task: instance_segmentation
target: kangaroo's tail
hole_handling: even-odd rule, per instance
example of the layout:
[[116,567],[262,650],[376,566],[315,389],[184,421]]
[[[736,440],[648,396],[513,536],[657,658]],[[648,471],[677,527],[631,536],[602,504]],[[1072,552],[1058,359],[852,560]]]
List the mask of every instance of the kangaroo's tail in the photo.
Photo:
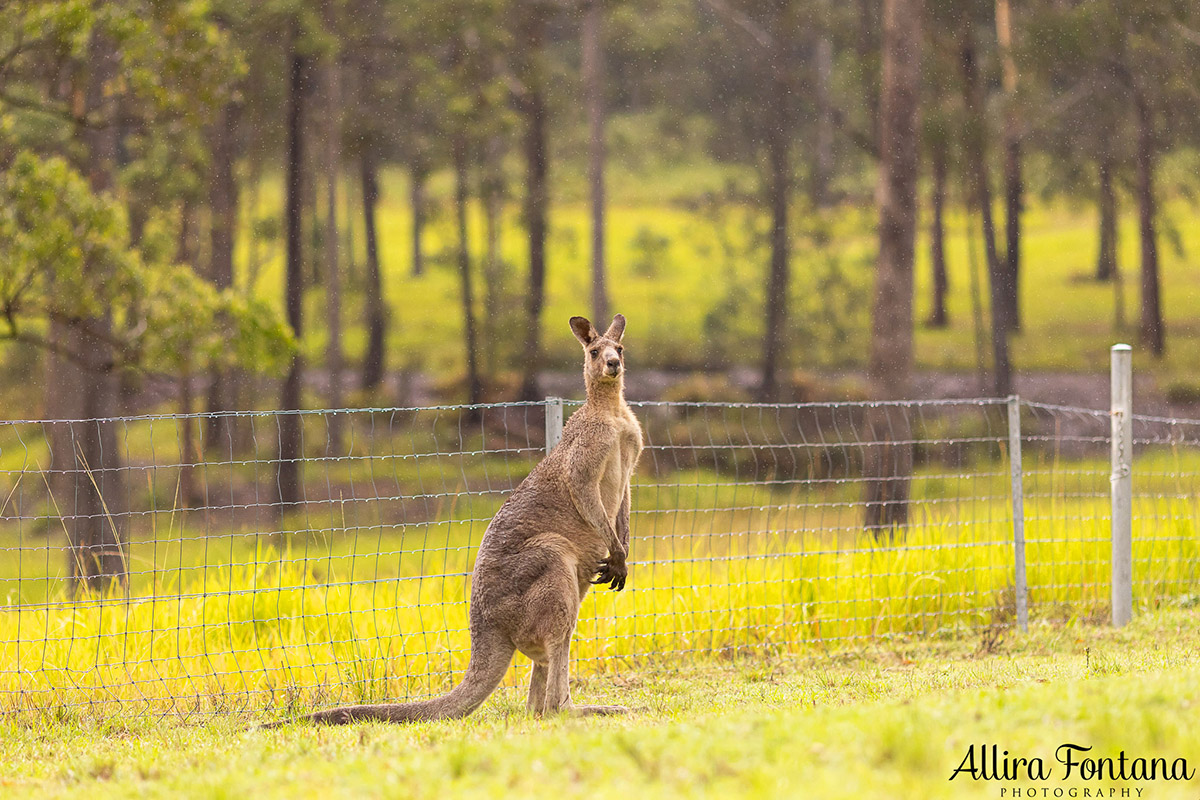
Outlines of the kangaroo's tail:
[[341,725],[364,721],[377,721],[393,723],[462,718],[476,710],[497,687],[510,667],[515,647],[498,635],[474,641],[467,670],[460,684],[444,696],[428,700],[403,703],[390,703],[337,707],[289,720],[266,724],[262,728],[275,728],[295,722],[310,722],[327,725]]

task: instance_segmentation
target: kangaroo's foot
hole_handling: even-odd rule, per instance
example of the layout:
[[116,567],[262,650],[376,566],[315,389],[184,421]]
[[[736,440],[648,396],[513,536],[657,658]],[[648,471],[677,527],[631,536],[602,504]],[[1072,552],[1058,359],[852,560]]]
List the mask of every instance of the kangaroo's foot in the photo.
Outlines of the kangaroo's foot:
[[612,705],[576,705],[565,709],[570,715],[582,717],[589,716],[611,716],[625,714],[629,713],[630,709],[624,706]]

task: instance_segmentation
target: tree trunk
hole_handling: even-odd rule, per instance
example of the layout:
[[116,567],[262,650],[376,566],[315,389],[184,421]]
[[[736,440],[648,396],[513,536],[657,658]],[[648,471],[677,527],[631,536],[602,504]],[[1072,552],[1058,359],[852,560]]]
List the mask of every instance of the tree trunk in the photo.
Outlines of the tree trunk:
[[539,400],[538,373],[541,366],[540,320],[544,302],[546,267],[545,255],[548,197],[547,120],[541,63],[544,22],[541,11],[535,9],[530,15],[526,28],[524,45],[530,62],[525,77],[527,95],[521,103],[526,125],[524,147],[527,172],[525,206],[525,215],[529,246],[529,281],[526,302],[526,335],[523,353],[524,367],[520,396],[523,401]]
[[1005,100],[1004,147],[1006,230],[1005,288],[1006,318],[1009,331],[1019,331],[1021,327],[1019,293],[1021,215],[1023,203],[1023,184],[1021,166],[1020,124],[1016,107],[1017,73],[1012,51],[1012,26],[1009,0],[994,0],[998,43],[1001,51]]
[[833,172],[834,124],[834,105],[832,99],[833,41],[823,35],[816,43],[815,60],[817,103],[817,119],[811,187],[811,197],[814,207],[825,208],[832,204],[829,188]]
[[[342,331],[340,242],[338,220],[338,184],[340,160],[341,84],[340,68],[335,55],[325,67],[325,116],[323,129],[325,188],[324,260],[326,312],[328,335],[325,359],[329,382],[328,405],[330,409],[341,409],[344,404],[342,377],[344,365],[342,346]],[[329,452],[335,455],[343,453],[342,415],[334,414],[326,420]]]
[[[194,466],[198,460],[192,419],[190,417],[194,410],[194,391],[190,349],[185,342],[183,346],[182,364],[178,378],[179,402],[178,437],[180,449],[178,481],[178,496],[181,508],[188,509],[201,505],[196,484]],[[175,261],[179,264],[194,265],[196,261],[196,248],[191,233],[196,212],[191,200],[185,200],[182,209]]]
[[344,192],[342,201],[345,223],[341,230],[340,246],[344,264],[343,273],[344,278],[343,283],[344,289],[349,292],[361,290],[363,283],[363,277],[359,271],[359,265],[356,258],[355,221],[357,210],[355,206],[355,197],[353,191]]
[[969,22],[965,18],[960,33],[964,99],[966,113],[965,158],[971,179],[974,204],[981,216],[985,255],[989,278],[989,298],[991,306],[993,365],[993,394],[1003,397],[1011,394],[1012,378],[1009,356],[1008,333],[1011,329],[1008,317],[1010,292],[1008,284],[1006,264],[1001,261],[997,250],[991,200],[990,178],[986,159],[984,103],[983,88],[978,75],[975,58],[975,49]]
[[378,190],[373,143],[366,142],[360,155],[360,173],[363,203],[365,251],[367,333],[367,346],[362,367],[362,386],[369,391],[375,391],[381,384],[385,373],[387,317],[379,258],[376,213],[378,201]]
[[592,313],[597,325],[603,325],[609,314],[609,300],[606,282],[605,247],[605,163],[606,155],[604,125],[604,103],[605,69],[602,42],[603,7],[601,0],[588,0],[584,13],[582,28],[582,72],[589,128],[588,172],[591,216]]
[[[137,411],[137,401],[144,384],[143,372],[129,365],[139,362],[138,353],[133,352],[134,348],[126,347],[122,355],[122,367],[117,374],[118,388],[117,411],[123,415],[134,415]],[[147,212],[137,195],[130,197],[126,204],[129,223],[129,247],[140,249],[144,239]],[[141,317],[140,303],[136,298],[131,304],[130,313],[126,316],[125,329],[122,333],[131,333],[130,327],[138,324]],[[122,170],[127,164],[129,158],[118,156],[117,168]],[[128,148],[118,145],[118,154],[126,152]],[[120,136],[125,136],[124,125],[119,125]]]
[[930,250],[932,270],[932,295],[931,310],[927,325],[932,328],[946,328],[949,323],[946,307],[946,297],[948,290],[948,280],[945,255],[945,237],[944,218],[947,180],[946,146],[943,141],[936,145],[933,155],[933,175]]
[[1137,144],[1136,161],[1138,208],[1141,260],[1141,306],[1140,323],[1142,343],[1148,347],[1157,359],[1165,354],[1165,331],[1161,305],[1159,268],[1156,238],[1156,207],[1154,183],[1155,147],[1152,114],[1144,94],[1135,89],[1133,93],[1137,125]]
[[497,344],[504,336],[501,323],[503,298],[505,293],[504,270],[500,254],[501,219],[503,191],[502,153],[503,139],[494,135],[488,142],[485,151],[484,177],[482,183],[482,190],[485,221],[484,295],[483,332],[484,363],[487,369],[494,369],[497,362]]
[[[59,498],[60,507],[69,512],[71,590],[109,591],[114,584],[128,588],[128,569],[124,550],[125,500],[124,475],[119,454],[115,423],[103,421],[112,415],[117,402],[116,354],[111,342],[112,318],[107,310],[97,316],[72,321],[65,329],[65,344],[79,361],[59,360],[65,390],[74,392],[75,402],[68,407],[70,416],[83,421],[71,425],[69,448],[70,477],[65,482],[68,495]],[[117,140],[111,105],[118,60],[114,44],[102,33],[94,33],[88,47],[87,66],[86,109],[90,124],[83,128],[80,137],[86,159],[87,178],[92,192],[103,193],[113,190]],[[84,269],[96,269],[90,262]]]
[[769,202],[772,220],[770,237],[771,251],[766,297],[766,321],[761,380],[759,390],[760,399],[769,402],[777,400],[780,390],[778,375],[787,326],[790,255],[788,223],[788,199],[790,180],[787,133],[782,112],[787,95],[786,87],[781,79],[777,77],[775,100],[779,113],[767,134],[768,163],[770,172],[769,185]]
[[[223,107],[210,130],[211,167],[209,188],[210,224],[210,255],[209,278],[217,289],[227,290],[233,287],[234,267],[233,261],[238,219],[238,187],[233,167],[237,155],[236,132],[239,106],[231,101]],[[211,415],[205,419],[205,449],[231,448],[235,418],[225,414],[237,407],[238,377],[234,370],[217,366],[212,371],[206,407]]]
[[180,453],[179,494],[184,508],[196,508],[202,505],[202,496],[197,487],[195,477],[195,465],[198,460],[195,438],[194,421],[190,416],[193,412],[193,380],[190,368],[185,367],[179,377],[179,421]]
[[415,278],[424,274],[424,256],[423,237],[426,219],[425,184],[427,176],[426,168],[421,164],[415,163],[410,169],[410,199],[412,218],[412,274]]
[[1114,165],[1111,156],[1106,155],[1099,161],[1098,170],[1099,196],[1098,200],[1099,214],[1099,245],[1096,272],[1096,280],[1101,282],[1113,280],[1116,270],[1117,227],[1116,222],[1116,201],[1113,180]]
[[1005,288],[1006,316],[1007,324],[1010,331],[1019,332],[1021,328],[1019,284],[1020,278],[1020,256],[1021,216],[1023,192],[1019,139],[1006,137],[1005,146],[1005,185],[1006,231]]
[[246,286],[252,288],[256,286],[263,266],[263,248],[258,235],[257,227],[260,220],[261,194],[264,167],[260,148],[250,148],[248,155],[247,202],[247,222],[250,230],[246,274]]
[[[923,0],[883,0],[882,89],[880,99],[880,160],[877,196],[879,208],[879,249],[874,292],[869,376],[877,398],[894,401],[908,394],[913,355],[913,268],[917,219],[917,186],[919,151],[919,103]],[[865,502],[865,527],[879,537],[907,524],[913,458],[909,418],[904,407],[874,406],[867,412],[868,443],[864,452]]]
[[466,141],[459,134],[453,143],[452,152],[455,177],[455,206],[458,242],[457,260],[460,276],[461,298],[464,322],[464,340],[467,369],[467,403],[474,405],[482,401],[482,387],[478,366],[473,284],[470,259],[467,215],[469,195],[468,155]]
[[963,175],[964,195],[967,199],[963,236],[966,244],[970,299],[971,303],[973,338],[979,394],[986,394],[989,389],[986,358],[985,327],[983,316],[982,283],[978,254],[979,250],[975,239],[976,229],[973,222],[976,210],[968,176]]
[[[294,51],[290,55],[288,94],[286,197],[285,201],[286,275],[285,296],[286,318],[299,342],[303,332],[303,235],[302,198],[305,158],[304,119],[305,84],[308,70],[306,57]],[[302,396],[303,361],[299,350],[294,356],[283,385],[278,420],[279,451],[277,482],[279,504],[275,510],[280,517],[294,509],[301,499],[301,418],[297,411],[301,408]]]
[[856,12],[856,32],[854,38],[857,58],[853,60],[862,78],[863,100],[867,107],[870,121],[870,134],[874,143],[878,146],[881,126],[880,113],[881,98],[879,88],[869,77],[868,67],[872,62],[876,47],[874,32],[878,30],[880,20],[876,17],[877,9],[881,9],[881,4],[875,0],[858,0]]

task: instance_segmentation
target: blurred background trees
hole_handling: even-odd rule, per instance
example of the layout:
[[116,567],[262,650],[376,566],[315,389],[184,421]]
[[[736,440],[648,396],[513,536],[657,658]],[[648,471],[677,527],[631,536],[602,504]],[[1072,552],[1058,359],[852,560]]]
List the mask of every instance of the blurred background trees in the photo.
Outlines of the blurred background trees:
[[[1122,331],[1134,301],[1139,339],[1159,358],[1169,349],[1161,247],[1187,261],[1186,208],[1198,185],[1200,10],[1184,0],[1106,0],[1098,2],[831,0],[271,0],[267,2],[16,0],[0,7],[0,176],[6,199],[0,224],[0,333],[4,370],[38,369],[44,390],[23,416],[101,418],[170,402],[219,412],[258,404],[287,408],[404,402],[414,374],[425,374],[448,400],[540,399],[544,372],[571,364],[573,350],[545,333],[547,301],[604,317],[650,295],[633,358],[661,368],[752,371],[751,390],[765,400],[805,399],[807,371],[861,371],[872,396],[906,397],[912,369],[942,364],[982,376],[981,392],[1006,394],[1045,323],[1025,309],[1030,296],[1066,291],[1044,281],[1047,260],[1030,249],[1029,210],[1067,206],[1092,216],[1087,277],[1113,287],[1112,316],[1099,329]],[[296,502],[301,479],[299,419],[283,416],[278,447],[280,500]],[[54,442],[54,459],[99,465],[117,452],[81,429],[76,441]],[[235,417],[213,416],[190,447],[244,447]],[[119,549],[100,525],[76,534],[82,548]],[[121,574],[102,557],[81,561],[81,577]],[[914,338],[943,346],[948,356],[914,352]],[[922,36],[887,28],[888,18],[925,30]]]

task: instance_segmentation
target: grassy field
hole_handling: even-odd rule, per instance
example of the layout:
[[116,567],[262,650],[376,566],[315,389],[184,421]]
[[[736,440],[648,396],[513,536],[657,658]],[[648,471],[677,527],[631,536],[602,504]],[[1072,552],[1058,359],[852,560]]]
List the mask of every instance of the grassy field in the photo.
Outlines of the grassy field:
[[[199,726],[149,720],[0,724],[0,795],[15,797],[302,797],[565,797],[583,793],[627,797],[1008,797],[1013,789],[1104,794],[1195,800],[1200,781],[1067,780],[1054,752],[1065,741],[1091,747],[1090,757],[1187,759],[1190,770],[1200,766],[1200,736],[1194,723],[1200,703],[1200,630],[1193,610],[1140,615],[1122,631],[1081,624],[1035,626],[1029,635],[933,642],[901,639],[829,656],[759,658],[649,673],[630,667],[610,676],[576,681],[576,702],[622,702],[633,708],[630,715],[607,719],[529,718],[518,691],[500,693],[468,720],[389,727],[371,724],[347,729],[289,728],[265,732],[245,731],[241,721],[224,717]],[[1043,758],[1051,771],[1047,781],[974,781],[967,774],[948,780],[971,748],[995,745],[1015,756]]]
[[[466,574],[484,525],[498,499],[478,498],[431,521],[384,526],[361,504],[340,520],[342,526],[267,536],[254,532],[174,527],[168,535],[149,527],[128,543],[134,571],[129,597],[69,600],[61,548],[33,537],[0,574],[7,601],[0,609],[0,709],[31,718],[112,719],[148,711],[185,717],[212,712],[254,712],[435,693],[446,689],[464,669],[468,652]],[[582,674],[612,674],[653,665],[852,650],[867,642],[915,636],[966,637],[1012,626],[1014,612],[1012,535],[1002,473],[969,477],[970,495],[929,470],[914,480],[913,524],[893,543],[877,543],[862,533],[857,485],[837,482],[807,487],[732,484],[715,472],[694,471],[641,482],[634,495],[632,592],[592,592],[585,602],[574,651]],[[1105,498],[1091,486],[1106,476],[1086,461],[1043,472],[1030,463],[1026,534],[1031,616],[1041,620],[1100,620],[1107,615],[1110,571]],[[1191,464],[1163,455],[1143,461],[1147,476],[1135,504],[1135,596],[1142,611],[1200,604],[1200,508],[1190,487]],[[529,664],[520,656],[506,684],[523,682]],[[361,528],[345,527],[360,514],[367,516]]]
[[[713,175],[706,191],[672,199],[625,187],[609,210],[609,253],[613,302],[629,319],[632,365],[708,368],[759,361],[768,219],[736,193],[725,197]],[[1034,198],[1024,218],[1022,304],[1025,327],[1013,340],[1013,359],[1018,370],[1103,371],[1109,344],[1136,336],[1138,231],[1132,211],[1121,218],[1119,246],[1126,328],[1116,329],[1114,286],[1088,280],[1094,268],[1096,225],[1092,211],[1075,205],[1038,203]],[[861,365],[866,341],[875,242],[873,210],[845,206],[818,212],[796,200],[788,363],[801,370]],[[431,266],[420,278],[409,274],[410,219],[404,175],[386,174],[379,222],[387,293],[393,315],[391,365],[450,377],[462,372],[461,318],[447,186],[434,182],[435,212],[426,238]],[[1161,255],[1169,354],[1161,364],[1139,354],[1137,368],[1155,371],[1167,381],[1196,382],[1190,370],[1200,356],[1200,270],[1194,269],[1200,246],[1200,221],[1193,204],[1181,198],[1164,203]],[[585,204],[567,198],[552,207],[544,343],[553,364],[573,365],[577,354],[564,320],[587,309],[589,293],[588,228]],[[947,216],[951,327],[935,331],[918,324],[915,349],[918,368],[971,372],[976,362],[966,221],[957,209]],[[495,319],[485,313],[482,296],[477,311],[484,318],[485,370],[498,373],[520,364],[522,294],[527,250],[516,206],[504,216],[500,247],[505,275]],[[254,292],[282,302],[282,247],[259,241],[252,260],[249,240],[242,237],[242,282],[252,281]],[[323,351],[323,302],[318,289],[309,294],[307,346],[317,364]],[[916,319],[928,317],[930,281],[926,230],[918,243]],[[268,182],[261,193],[260,214],[270,214],[280,207],[279,185]],[[478,270],[484,236],[482,215],[474,208],[471,228]],[[352,324],[346,342],[353,359],[365,346],[361,326]],[[978,232],[973,240],[986,317],[986,283]],[[361,294],[350,294],[348,320],[361,320]],[[355,227],[351,237],[360,249],[363,236]],[[246,267],[251,260],[261,262],[252,276]]]

